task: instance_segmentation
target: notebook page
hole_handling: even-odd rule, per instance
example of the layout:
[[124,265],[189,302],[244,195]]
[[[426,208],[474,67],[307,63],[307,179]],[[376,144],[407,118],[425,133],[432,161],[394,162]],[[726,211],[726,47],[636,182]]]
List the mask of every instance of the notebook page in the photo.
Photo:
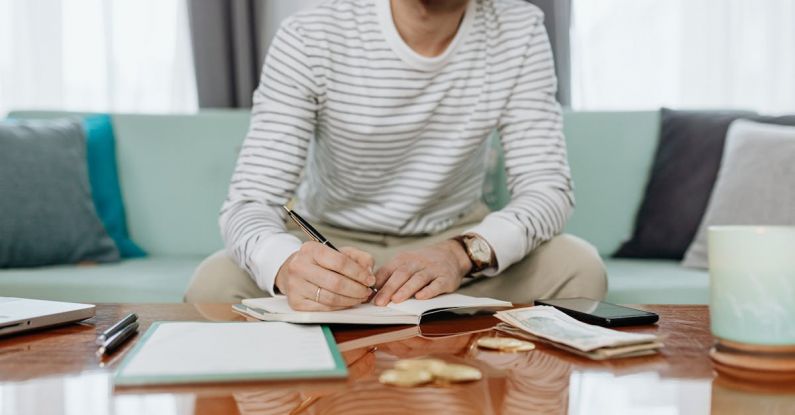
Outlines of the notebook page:
[[438,309],[461,308],[492,307],[509,307],[513,304],[509,302],[483,297],[473,297],[454,293],[437,296],[431,299],[425,300],[410,299],[400,303],[390,303],[387,307],[401,312],[418,316],[423,314],[428,311]]
[[[289,306],[286,296],[275,296],[271,297],[250,299],[244,299],[241,303],[249,307],[262,309],[270,313],[284,314],[307,313],[302,311],[296,311]],[[384,307],[380,307],[370,303],[356,305],[352,308],[335,311],[321,312],[310,312],[317,315],[328,314],[340,315],[363,316],[390,316],[412,314],[401,311]]]
[[159,326],[129,363],[123,369],[123,376],[144,376],[151,377],[166,376],[215,375],[299,371],[315,371],[335,369],[335,362],[320,326],[297,325],[279,322],[241,323],[163,322]]

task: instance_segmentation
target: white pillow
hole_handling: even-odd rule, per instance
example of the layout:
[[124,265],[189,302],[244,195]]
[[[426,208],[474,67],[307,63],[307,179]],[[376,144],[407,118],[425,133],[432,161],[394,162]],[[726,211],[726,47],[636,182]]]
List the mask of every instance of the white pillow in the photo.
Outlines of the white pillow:
[[736,120],[729,128],[720,169],[707,209],[695,238],[689,247],[682,263],[686,267],[707,269],[707,228],[713,225],[795,225],[795,127],[758,123],[746,120]]

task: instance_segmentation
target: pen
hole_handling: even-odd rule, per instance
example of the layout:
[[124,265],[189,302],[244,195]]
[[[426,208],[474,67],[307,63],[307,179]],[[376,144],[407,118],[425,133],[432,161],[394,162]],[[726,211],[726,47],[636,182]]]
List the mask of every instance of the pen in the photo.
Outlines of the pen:
[[[310,224],[298,214],[290,209],[286,206],[282,206],[282,207],[290,219],[294,222],[311,238],[315,241],[331,248],[339,252],[339,250],[326,238]],[[373,292],[373,294],[377,293],[378,289],[374,287],[369,287]]]
[[105,341],[116,333],[122,330],[127,326],[132,323],[137,321],[138,316],[134,313],[130,313],[113,325],[101,333],[96,340],[96,344],[102,345]]
[[136,333],[139,326],[138,322],[133,322],[111,337],[97,350],[96,354],[100,357],[106,354],[110,354]]
[[311,238],[317,242],[327,246],[339,252],[339,250],[326,238],[310,224],[299,215],[291,210],[285,206],[282,206],[285,211],[290,218]]

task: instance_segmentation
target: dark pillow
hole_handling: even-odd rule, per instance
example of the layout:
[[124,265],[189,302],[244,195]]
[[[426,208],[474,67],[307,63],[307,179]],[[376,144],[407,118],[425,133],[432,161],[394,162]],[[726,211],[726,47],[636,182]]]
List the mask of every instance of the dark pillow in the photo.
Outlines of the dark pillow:
[[118,249],[106,232],[95,210],[88,181],[85,138],[79,122],[68,120],[11,122],[0,123],[0,214],[0,267],[25,267],[84,262],[110,262],[119,260]]
[[662,108],[661,113],[661,127],[658,146],[644,197],[636,216],[632,237],[623,244],[613,256],[617,257],[636,258],[682,259],[696,233],[707,206],[720,165],[726,134],[730,124],[737,119],[744,118],[761,122],[786,125],[795,125],[795,116],[777,117],[767,117],[744,111],[678,111]]

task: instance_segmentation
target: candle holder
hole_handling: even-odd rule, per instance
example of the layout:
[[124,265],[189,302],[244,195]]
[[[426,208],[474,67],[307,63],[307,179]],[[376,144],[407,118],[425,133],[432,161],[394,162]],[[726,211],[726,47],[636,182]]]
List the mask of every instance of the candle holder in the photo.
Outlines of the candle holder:
[[715,368],[721,375],[753,381],[786,382],[795,381],[795,227],[779,226],[711,226],[708,231],[711,330],[717,341],[710,353]]

